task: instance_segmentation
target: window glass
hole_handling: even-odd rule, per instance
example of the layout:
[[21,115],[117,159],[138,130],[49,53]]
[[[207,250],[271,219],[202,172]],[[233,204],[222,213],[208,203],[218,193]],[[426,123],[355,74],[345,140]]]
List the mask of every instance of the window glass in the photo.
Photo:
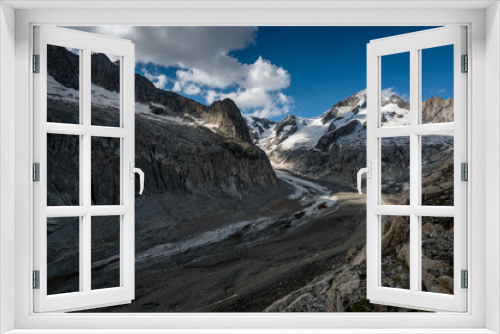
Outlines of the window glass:
[[409,290],[410,286],[410,218],[406,216],[381,216],[381,223],[381,286]]
[[409,87],[410,83],[410,52],[406,52],[397,54],[387,55],[381,57],[381,88],[380,124],[382,127],[393,126],[406,126],[410,125],[410,107],[409,103],[410,99],[410,91]]
[[80,205],[80,137],[75,135],[51,134],[47,134],[47,206],[61,206]]
[[61,217],[57,218],[47,218],[47,293],[48,295],[80,291],[80,218],[78,217]]
[[120,123],[121,97],[120,99],[120,79],[121,70],[120,66],[121,58],[112,54],[98,53],[93,52],[91,58],[91,80],[92,84],[91,91],[91,125],[119,127]]
[[47,45],[47,122],[80,124],[80,50],[51,45]]
[[120,287],[120,250],[121,216],[93,216],[91,230],[91,250],[92,272],[91,285],[93,290],[107,288]]
[[435,47],[421,50],[421,55],[422,77],[421,81],[422,87],[422,97],[421,116],[422,124],[434,123],[453,122],[454,118],[454,45]]
[[380,139],[381,145],[381,205],[408,205],[410,200],[409,198],[410,184],[410,137],[394,137],[392,138],[384,138]]

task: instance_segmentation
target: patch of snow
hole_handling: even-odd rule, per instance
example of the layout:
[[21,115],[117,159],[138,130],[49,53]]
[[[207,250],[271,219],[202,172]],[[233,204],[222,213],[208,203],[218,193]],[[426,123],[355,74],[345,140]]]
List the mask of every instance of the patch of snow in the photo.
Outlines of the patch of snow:
[[172,124],[188,126],[194,126],[194,124],[190,122],[188,122],[182,118],[181,117],[177,117],[164,115],[158,115],[151,113],[142,113],[142,116],[149,119],[165,124]]
[[390,103],[382,107],[381,110],[382,116],[384,117],[384,121],[380,122],[382,127],[403,126],[410,126],[410,111],[406,109],[398,107],[396,104]]
[[313,182],[302,179],[292,175],[286,171],[280,170],[275,170],[276,176],[281,180],[289,184],[296,189],[294,193],[288,197],[291,199],[300,199],[305,195],[310,194],[314,192],[323,195],[329,195],[330,191],[325,187]]
[[[47,74],[47,97],[50,99],[63,101],[79,105],[79,99],[80,92],[75,89],[66,87],[57,81],[51,76]],[[91,102],[92,106],[104,108],[109,108],[120,109],[120,94],[116,92],[112,92],[92,83],[91,88]],[[136,101],[135,106],[135,113],[149,113],[150,109],[148,105],[142,104]]]
[[296,124],[298,128],[296,132],[292,134],[280,144],[281,149],[286,150],[292,150],[301,147],[306,149],[310,149],[314,148],[319,140],[327,131],[331,121],[324,124],[321,118],[301,118],[297,117],[297,121]]
[[274,221],[266,217],[264,217],[256,220],[239,222],[215,229],[204,232],[199,235],[184,241],[158,245],[136,255],[136,261],[140,262],[148,258],[160,256],[170,256],[181,253],[185,251],[207,245],[221,242],[240,230],[246,229],[256,231],[262,230]]

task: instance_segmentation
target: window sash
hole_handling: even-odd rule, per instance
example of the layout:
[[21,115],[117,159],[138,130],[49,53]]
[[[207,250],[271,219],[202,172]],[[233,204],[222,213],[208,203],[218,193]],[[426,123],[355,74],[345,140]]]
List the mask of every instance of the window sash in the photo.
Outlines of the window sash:
[[[467,92],[467,76],[460,72],[461,54],[466,54],[466,28],[456,26],[434,29],[371,41],[367,48],[367,161],[372,167],[372,177],[367,180],[367,298],[374,303],[425,310],[452,311],[466,312],[467,308],[467,289],[461,289],[459,272],[467,267],[467,183],[460,180],[460,162],[467,162],[467,124],[466,120]],[[454,44],[454,123],[418,124],[421,105],[420,85],[421,81],[420,50]],[[454,217],[454,296],[420,291],[421,281],[421,216]],[[432,207],[419,205],[421,196],[421,172],[420,135],[443,133],[454,133],[454,207]],[[380,127],[381,83],[381,56],[404,52],[410,52],[410,126],[398,127]],[[381,287],[381,231],[380,220],[382,215],[401,215],[410,217],[410,290]],[[381,205],[381,138],[388,138],[398,136],[410,136],[410,205],[404,206]]]
[[[134,161],[134,69],[135,63],[134,46],[130,41],[55,27],[40,26],[35,28],[34,43],[34,53],[40,55],[40,73],[33,74],[34,86],[34,161],[40,163],[40,181],[34,184],[34,270],[40,270],[40,288],[34,290],[34,312],[71,311],[127,303],[134,298],[135,283],[134,274],[134,180],[129,177],[129,163]],[[80,50],[80,124],[52,123],[47,121],[47,45],[56,45]],[[80,288],[78,292],[51,295],[47,294],[47,217],[80,217],[79,240],[79,280]],[[80,206],[47,206],[47,134],[79,135],[80,146],[79,169]],[[120,68],[120,109],[121,127],[117,128],[91,125],[91,52],[111,53],[121,57]],[[91,290],[91,238],[92,216],[120,215],[120,287],[95,290]],[[93,136],[120,138],[120,205],[91,205],[91,140]]]

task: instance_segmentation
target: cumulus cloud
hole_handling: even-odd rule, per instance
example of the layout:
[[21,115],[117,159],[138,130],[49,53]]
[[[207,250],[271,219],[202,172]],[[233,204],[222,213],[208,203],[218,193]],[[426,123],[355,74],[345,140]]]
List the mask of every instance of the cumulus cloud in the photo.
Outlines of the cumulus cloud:
[[146,78],[152,82],[155,86],[156,87],[160,89],[165,89],[166,86],[168,82],[168,77],[164,74],[153,75],[145,69],[141,69],[143,70],[141,71]]
[[291,76],[286,70],[260,57],[253,63],[242,63],[232,55],[232,52],[246,48],[254,43],[258,31],[257,27],[132,27],[101,26],[97,27],[76,27],[76,29],[133,40],[136,45],[136,61],[145,64],[151,63],[168,68],[177,68],[175,78],[143,72],[158,88],[164,89],[169,82],[173,91],[189,95],[201,95],[209,105],[218,99],[231,98],[244,113],[266,117],[275,117],[288,113],[293,104],[293,99],[281,91],[290,86]]
[[388,88],[382,89],[381,94],[386,97],[390,98],[393,95],[395,95],[399,97],[404,100],[408,101],[409,96],[405,93],[402,94],[397,91],[395,87],[390,87]]
[[255,42],[257,27],[188,27],[184,26],[174,27],[141,27],[103,26],[95,26],[91,27],[71,27],[75,29],[132,40],[136,46],[136,61],[143,64],[152,63],[168,67],[177,67],[182,69],[183,75],[204,81],[208,85],[214,85],[219,88],[227,87],[245,74],[245,69],[236,58],[229,56],[230,52],[243,49]]

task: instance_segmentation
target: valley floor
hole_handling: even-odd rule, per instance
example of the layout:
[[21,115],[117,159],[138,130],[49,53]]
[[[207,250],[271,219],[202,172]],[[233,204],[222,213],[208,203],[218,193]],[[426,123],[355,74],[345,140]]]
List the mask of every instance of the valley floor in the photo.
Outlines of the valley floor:
[[140,226],[146,226],[145,220],[153,216],[144,214],[153,205],[140,204],[137,210],[139,219],[144,222],[139,226],[136,238],[136,298],[131,304],[101,309],[108,312],[261,312],[274,302],[306,284],[315,277],[331,269],[334,264],[344,262],[346,251],[365,240],[365,196],[356,194],[353,188],[343,182],[322,182],[306,178],[280,170],[275,170],[279,180],[279,189],[249,195],[198,219],[180,219],[174,211],[185,210],[181,207],[170,212],[177,222],[172,221],[167,230],[176,229],[175,236],[165,237],[164,243],[151,242],[151,234],[157,233],[161,226],[154,229],[142,230]]

